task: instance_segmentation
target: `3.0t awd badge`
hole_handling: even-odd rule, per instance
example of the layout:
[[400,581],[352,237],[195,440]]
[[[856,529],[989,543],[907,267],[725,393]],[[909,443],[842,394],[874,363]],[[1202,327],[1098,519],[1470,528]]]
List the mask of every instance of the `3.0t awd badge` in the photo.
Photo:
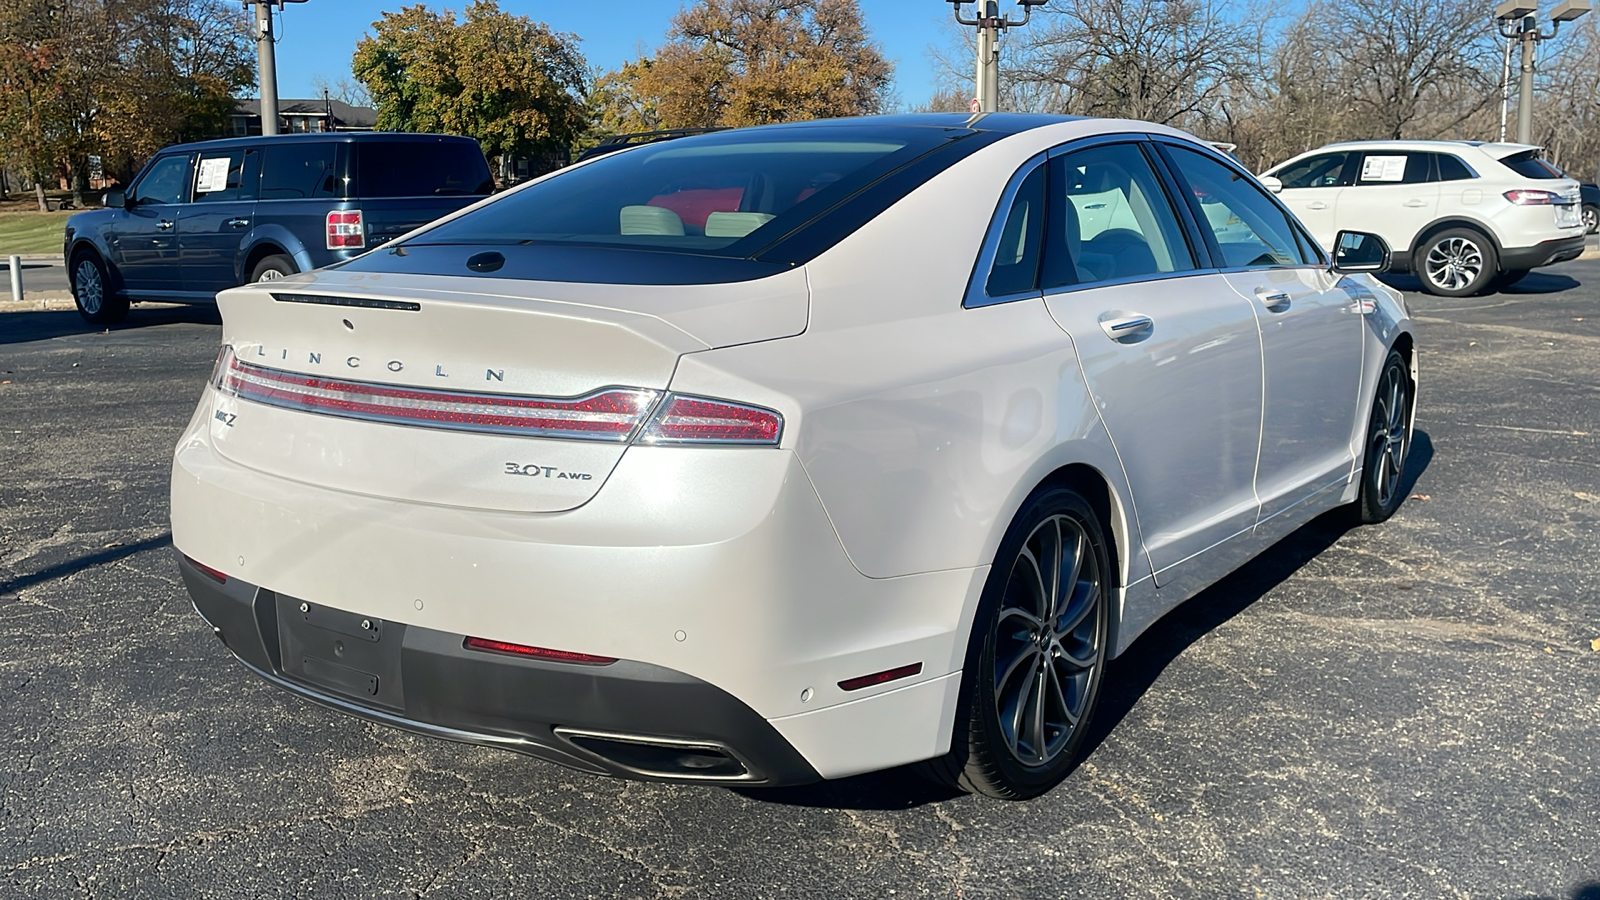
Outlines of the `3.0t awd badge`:
[[582,473],[561,471],[554,467],[545,467],[534,464],[520,464],[512,462],[506,462],[504,473],[510,475],[578,480],[592,480],[592,475],[588,473]]

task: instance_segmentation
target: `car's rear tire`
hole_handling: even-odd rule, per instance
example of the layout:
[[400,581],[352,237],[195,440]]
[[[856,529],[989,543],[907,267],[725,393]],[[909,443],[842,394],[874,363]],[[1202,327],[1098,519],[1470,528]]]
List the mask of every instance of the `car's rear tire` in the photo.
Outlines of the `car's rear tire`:
[[1586,204],[1582,206],[1581,212],[1582,220],[1586,234],[1593,234],[1600,230],[1600,207]]
[[1369,419],[1359,491],[1355,506],[1358,521],[1369,524],[1381,522],[1391,517],[1404,500],[1404,473],[1411,443],[1412,416],[1415,399],[1414,384],[1404,357],[1397,351],[1391,351],[1380,374]]
[[292,258],[282,254],[274,254],[265,257],[258,262],[253,269],[250,279],[252,283],[278,280],[291,275],[297,274],[298,270]]
[[126,297],[118,294],[112,289],[106,268],[97,254],[86,250],[72,256],[71,287],[76,306],[81,316],[89,323],[100,325],[114,324],[123,320],[129,312],[129,302]]
[[950,753],[920,765],[923,774],[952,788],[1017,801],[1040,795],[1061,782],[1072,769],[1096,704],[1106,662],[1112,569],[1102,525],[1085,498],[1065,487],[1040,490],[1024,504],[1001,544],[982,595],[969,644]]
[[1451,228],[1433,235],[1419,245],[1413,256],[1413,269],[1427,292],[1440,296],[1461,297],[1476,295],[1488,289],[1498,274],[1498,258],[1492,241],[1480,232],[1467,228]]

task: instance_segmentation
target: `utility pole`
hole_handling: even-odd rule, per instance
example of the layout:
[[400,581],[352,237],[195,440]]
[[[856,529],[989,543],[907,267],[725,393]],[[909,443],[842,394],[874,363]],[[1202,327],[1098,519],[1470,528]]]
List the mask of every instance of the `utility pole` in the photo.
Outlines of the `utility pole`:
[[305,0],[243,0],[245,6],[254,8],[256,42],[257,46],[259,87],[262,134],[269,136],[278,134],[278,112],[279,108],[275,59],[275,37],[273,23],[273,7]]
[[[1015,0],[1023,10],[1023,19],[1015,21],[999,13],[998,0],[946,0],[952,4],[955,19],[959,24],[977,28],[975,83],[975,96],[970,110],[975,113],[998,112],[999,94],[999,41],[1004,30],[1028,24],[1032,7],[1042,5],[1048,0]],[[962,17],[961,6],[969,1],[976,4],[976,18],[969,19]]]
[[[1501,36],[1520,43],[1520,73],[1517,116],[1517,142],[1530,145],[1534,142],[1532,117],[1537,45],[1540,41],[1554,39],[1562,23],[1576,20],[1591,10],[1590,0],[1564,0],[1550,12],[1551,28],[1547,34],[1540,30],[1536,17],[1537,0],[1505,0],[1496,9],[1494,14]],[[1503,83],[1502,89],[1508,93],[1509,86]]]

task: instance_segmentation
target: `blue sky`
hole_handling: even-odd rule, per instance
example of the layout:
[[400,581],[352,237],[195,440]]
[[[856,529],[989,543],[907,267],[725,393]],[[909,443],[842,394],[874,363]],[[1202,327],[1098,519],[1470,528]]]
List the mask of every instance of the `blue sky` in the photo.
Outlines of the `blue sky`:
[[[277,47],[279,94],[287,99],[318,96],[312,83],[319,74],[331,82],[350,77],[349,63],[356,44],[385,10],[393,11],[420,0],[311,0],[288,4],[280,20],[280,37]],[[501,9],[546,22],[555,30],[576,33],[582,40],[579,48],[590,63],[609,70],[661,44],[671,19],[683,5],[677,0],[609,0],[605,2],[501,0]],[[934,90],[934,74],[926,49],[945,40],[952,9],[947,0],[861,0],[864,17],[872,36],[895,65],[895,90],[900,101],[913,107],[929,98]],[[461,10],[468,0],[428,0],[428,7]]]

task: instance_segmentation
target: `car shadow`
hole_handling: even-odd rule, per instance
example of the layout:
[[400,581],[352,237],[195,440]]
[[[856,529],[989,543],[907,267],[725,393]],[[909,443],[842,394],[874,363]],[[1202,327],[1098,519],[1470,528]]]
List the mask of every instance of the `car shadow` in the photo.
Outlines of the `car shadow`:
[[1579,884],[1572,888],[1570,893],[1564,898],[1557,898],[1549,895],[1529,896],[1523,900],[1600,900],[1600,881],[1592,881]]
[[[1153,624],[1122,655],[1108,663],[1099,701],[1074,767],[1092,754],[1117,727],[1166,668],[1190,645],[1248,608],[1355,527],[1349,509],[1335,509],[1307,523],[1222,580],[1193,597]],[[862,810],[905,810],[958,797],[961,793],[930,783],[907,767],[789,788],[740,788],[735,791],[754,800],[786,805]],[[1415,435],[1400,488],[1408,497],[1435,454],[1429,434],[1419,431]],[[1573,900],[1600,900],[1600,896],[1575,895]]]
[[0,583],[0,597],[14,596],[17,592],[41,583],[62,578],[95,566],[117,561],[148,550],[171,546],[171,532],[164,532],[157,536],[133,543],[121,545],[76,557],[34,572],[25,573]]
[[162,305],[158,306],[135,306],[121,323],[108,326],[97,326],[86,322],[76,310],[29,311],[0,313],[0,345],[32,342],[82,334],[100,334],[124,330],[181,323],[219,325],[222,321],[215,305]]
[[[1536,295],[1560,293],[1581,286],[1581,282],[1571,276],[1545,271],[1535,271],[1530,273],[1516,283],[1496,291],[1487,292],[1484,297],[1496,293],[1511,295]],[[1398,290],[1413,293],[1424,293],[1421,283],[1414,275],[1404,274],[1385,274],[1379,277],[1382,282]]]

